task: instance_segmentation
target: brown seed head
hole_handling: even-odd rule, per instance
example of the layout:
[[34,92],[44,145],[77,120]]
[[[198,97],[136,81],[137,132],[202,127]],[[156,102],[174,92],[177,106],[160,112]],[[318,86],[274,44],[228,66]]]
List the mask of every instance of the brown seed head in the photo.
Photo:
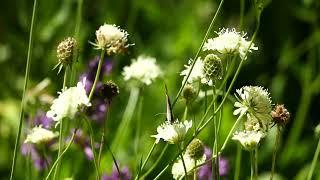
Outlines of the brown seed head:
[[288,110],[285,108],[283,104],[279,105],[276,105],[274,109],[271,113],[271,114],[273,118],[273,120],[276,124],[281,125],[283,126],[287,124],[290,118],[290,114]]

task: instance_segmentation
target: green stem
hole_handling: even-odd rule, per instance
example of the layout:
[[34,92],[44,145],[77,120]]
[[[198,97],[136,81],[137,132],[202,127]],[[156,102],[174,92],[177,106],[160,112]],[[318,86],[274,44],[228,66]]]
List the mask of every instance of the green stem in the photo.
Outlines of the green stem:
[[185,163],[184,158],[182,154],[183,151],[182,150],[178,144],[177,145],[179,153],[179,155],[181,159],[183,166],[185,174],[185,179],[188,180],[188,175]]
[[[217,116],[215,116],[213,117],[214,121],[214,144],[212,150],[213,153],[216,154],[217,154],[218,147],[217,146],[217,137],[218,139],[217,132]],[[212,174],[212,179],[216,179],[217,180],[219,176],[218,167],[219,169],[217,161],[218,159],[217,157],[216,159],[212,161],[212,172],[215,172],[213,173]],[[216,106],[217,105],[216,100],[216,90],[214,86],[213,85],[213,90],[212,88],[213,94],[213,98],[212,96],[213,104],[213,113],[215,112]]]
[[183,116],[182,120],[185,121],[183,120],[187,120],[188,114],[188,105],[186,105]]
[[253,180],[254,174],[254,168],[255,170],[254,165],[254,151],[253,149],[250,153],[251,161],[251,173],[250,180]]
[[239,180],[240,173],[241,167],[242,150],[242,149],[240,144],[237,144],[237,148],[236,159],[236,165],[235,169],[234,180]]
[[[108,120],[109,115],[110,111],[110,103],[107,103],[107,106],[106,117],[103,121],[103,126],[102,133],[101,137],[99,150],[98,157],[98,166],[100,170],[101,168],[100,166],[101,162],[101,158],[104,145],[105,140],[106,124],[106,123]],[[110,151],[112,154],[111,150]]]
[[80,31],[82,16],[82,12],[83,0],[78,0],[77,3],[77,7],[76,22],[74,35],[77,40],[79,40],[80,39],[79,34],[80,36]]
[[274,179],[273,178],[274,173],[275,171],[276,157],[279,144],[280,136],[280,128],[277,124],[277,129],[276,138],[274,146],[272,161],[272,167],[271,171],[270,180]]
[[243,21],[244,17],[243,19],[244,16],[245,4],[244,0],[240,0],[240,14],[239,29],[241,30],[243,26]]
[[75,129],[74,133],[73,133],[71,138],[70,141],[66,147],[58,157],[54,163],[49,171],[49,172],[45,179],[47,180],[49,179],[52,172],[53,172],[53,168],[54,170],[57,164],[58,164],[60,160],[67,151],[71,145],[74,139],[77,129]]
[[257,180],[258,178],[258,145],[257,145],[254,151],[254,158],[255,166],[255,170],[254,173],[255,171],[254,179]]
[[136,155],[138,158],[139,146],[139,142],[141,131],[141,119],[143,107],[143,97],[142,93],[141,93],[138,104],[137,117],[136,124],[136,128],[135,145],[135,149]]
[[[144,170],[143,169],[147,163],[151,155],[157,144],[156,141],[153,143],[153,145],[148,154],[141,167],[141,170],[140,171]],[[135,180],[138,180],[139,178],[139,174],[137,174],[137,177],[136,175]]]
[[212,19],[210,24],[207,30],[203,40],[194,58],[189,72],[188,73],[186,78],[179,90],[172,104],[172,108],[175,105],[182,92],[182,91],[186,84],[188,79],[189,78],[192,71],[199,55],[203,47],[203,46],[207,39],[213,27],[213,25],[219,13],[224,2],[224,0],[221,0],[213,18]]
[[12,180],[13,179],[16,165],[17,156],[17,152],[19,147],[19,143],[22,129],[22,125],[24,116],[24,109],[26,94],[27,89],[28,85],[29,76],[31,63],[32,48],[33,42],[33,32],[36,12],[37,6],[37,0],[34,0],[32,16],[30,28],[29,39],[28,49],[26,66],[25,73],[24,86],[22,94],[22,98],[20,107],[19,124],[18,131],[16,135],[14,150],[13,154],[11,171],[10,176],[10,180]]
[[101,71],[101,68],[103,63],[105,52],[105,50],[102,50],[100,56],[99,62],[96,74],[94,82],[92,86],[92,88],[89,95],[89,101],[91,101],[91,99],[94,93],[96,86],[97,83],[99,79]]
[[308,176],[307,180],[311,180],[312,178],[313,173],[316,166],[317,161],[320,151],[320,137],[318,143],[318,144],[313,158],[310,170],[308,174]]
[[86,118],[84,118],[89,128],[90,134],[90,144],[92,149],[93,155],[93,159],[95,168],[97,175],[97,177],[95,178],[100,179],[100,174],[98,165],[96,159],[97,156],[96,155],[94,143],[94,138],[93,136],[94,134],[91,124],[88,119],[84,116]]
[[[193,180],[197,180],[197,171],[195,169],[193,172]],[[198,166],[197,165],[197,161],[194,161],[194,167]]]
[[[57,154],[58,158],[61,154],[61,153],[63,146],[63,120],[64,120],[63,118],[60,122],[59,133],[59,140],[58,155]],[[58,177],[60,173],[60,169],[61,161],[63,160],[59,161],[55,169],[53,179],[55,180],[57,176],[58,174]],[[62,91],[64,91],[66,87],[67,81],[67,75],[68,69],[66,66],[64,74],[63,83]]]

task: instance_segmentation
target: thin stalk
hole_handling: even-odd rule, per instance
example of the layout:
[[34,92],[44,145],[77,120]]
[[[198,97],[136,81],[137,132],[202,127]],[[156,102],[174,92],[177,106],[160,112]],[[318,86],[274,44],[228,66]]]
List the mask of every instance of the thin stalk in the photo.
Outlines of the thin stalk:
[[[152,147],[149,152],[141,167],[141,172],[143,169],[147,163],[151,155],[157,144],[156,141],[155,141],[152,146]],[[138,180],[139,178],[139,174],[137,174],[135,178],[135,180]]]
[[254,160],[255,164],[254,164],[255,166],[255,170],[254,173],[255,171],[254,178],[256,180],[258,179],[258,145],[257,145],[254,151]]
[[94,138],[93,136],[94,134],[91,124],[88,119],[84,116],[86,118],[84,118],[86,123],[87,123],[90,133],[90,144],[92,149],[93,155],[93,159],[95,168],[97,175],[97,179],[100,179],[100,175],[98,165],[96,159],[97,156],[96,155],[94,143]]
[[[98,165],[99,169],[101,169],[100,166],[101,162],[101,158],[104,145],[105,139],[106,125],[106,121],[108,121],[108,119],[110,111],[110,104],[112,103],[107,103],[106,117],[103,122],[103,126],[102,133],[101,137],[99,150],[98,157]],[[111,153],[111,150],[110,151]]]
[[10,180],[12,180],[14,175],[16,164],[17,156],[17,152],[19,147],[19,143],[22,129],[22,125],[24,116],[24,109],[26,94],[27,89],[28,85],[29,76],[31,63],[32,48],[33,42],[33,32],[36,12],[37,6],[37,0],[34,0],[32,16],[30,28],[29,39],[28,49],[26,67],[25,72],[24,85],[22,95],[21,103],[20,107],[19,124],[18,131],[16,135],[14,150],[13,154],[11,171],[10,176]]
[[179,150],[179,155],[181,159],[183,165],[185,176],[185,180],[188,180],[188,175],[185,163],[184,158],[182,154],[182,150],[178,144],[177,143],[178,152]]
[[[59,157],[61,154],[63,146],[63,127],[64,127],[63,125],[64,121],[63,121],[64,119],[63,118],[60,122],[59,133],[59,142],[58,153],[57,157]],[[62,90],[64,91],[66,87],[67,81],[68,68],[66,67],[64,72],[63,85]],[[59,161],[55,169],[53,179],[55,180],[57,176],[57,173],[59,177],[61,161]]]
[[253,180],[254,174],[254,168],[255,170],[254,165],[254,151],[253,149],[250,153],[251,163],[251,171],[250,180]]
[[89,101],[91,101],[91,99],[94,93],[96,86],[97,83],[99,79],[101,71],[101,68],[103,63],[105,52],[105,50],[102,50],[100,56],[99,62],[96,74],[94,82],[92,86],[92,88],[89,95]]
[[[193,172],[193,180],[197,180],[197,171],[195,169]],[[194,161],[194,167],[198,166],[197,165],[197,161]]]
[[51,173],[52,175],[53,169],[55,169],[55,167],[61,159],[63,156],[67,151],[71,145],[74,139],[77,129],[75,129],[74,133],[73,133],[69,143],[68,143],[66,147],[62,152],[58,158],[56,160],[49,171],[49,172],[45,179],[48,180],[48,178],[49,180]]
[[136,155],[138,158],[139,147],[139,143],[141,131],[141,124],[143,105],[143,97],[142,93],[141,93],[138,104],[137,117],[136,124],[136,128],[135,145],[135,149]]
[[310,170],[308,174],[308,178],[306,179],[311,180],[312,178],[312,177],[314,170],[316,166],[317,161],[320,151],[320,137],[318,143],[318,144],[313,158]]
[[82,16],[82,12],[83,0],[78,0],[77,3],[77,10],[76,19],[75,30],[74,35],[77,40],[79,40],[80,39],[79,34],[80,36],[80,31]]
[[234,180],[239,180],[240,173],[241,167],[242,150],[242,149],[240,144],[237,144],[237,148],[236,159],[236,165],[235,169]]
[[244,0],[240,0],[240,14],[239,29],[241,30],[243,26],[244,12],[245,8],[245,4]]
[[213,25],[219,13],[224,2],[224,0],[221,0],[213,18],[212,19],[210,24],[207,30],[203,40],[194,58],[189,72],[188,73],[186,78],[179,90],[172,104],[172,108],[175,105],[182,92],[182,91],[186,84],[188,79],[189,78],[192,71],[199,55],[203,47],[203,46],[207,39],[213,27]]
[[280,128],[277,124],[277,130],[275,143],[273,152],[272,163],[272,167],[271,171],[270,180],[274,179],[273,178],[274,173],[275,171],[276,157],[278,149],[280,138]]
[[182,121],[183,119],[183,121],[187,119],[188,115],[188,105],[186,105],[183,116]]
[[[212,150],[213,153],[214,151],[214,154],[217,154],[217,137],[218,139],[217,134],[217,116],[215,116],[213,117],[214,121],[214,144]],[[212,174],[212,179],[216,179],[217,180],[219,175],[218,168],[217,158],[218,159],[217,157],[216,159],[212,161],[212,172],[215,172],[213,173]],[[216,97],[216,90],[214,86],[213,85],[213,90],[212,88],[213,94],[213,98],[212,96],[213,104],[213,111],[214,113],[217,105],[215,95]]]

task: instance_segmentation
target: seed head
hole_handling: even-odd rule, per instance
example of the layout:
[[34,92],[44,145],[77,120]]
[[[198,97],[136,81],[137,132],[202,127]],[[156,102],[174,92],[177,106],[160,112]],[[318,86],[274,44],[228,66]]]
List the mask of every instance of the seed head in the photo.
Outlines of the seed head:
[[271,113],[274,123],[279,124],[277,125],[281,125],[283,126],[287,124],[290,118],[290,114],[288,110],[285,108],[283,104],[279,105],[276,105],[274,109]]
[[205,76],[209,79],[213,80],[214,81],[221,79],[223,74],[223,66],[220,58],[217,56],[213,54],[210,54],[206,56],[204,60],[204,68]]
[[183,90],[182,93],[183,98],[186,100],[187,104],[191,103],[196,97],[197,95],[197,93],[193,86],[190,85],[186,85]]
[[116,96],[119,94],[119,88],[117,84],[110,80],[106,82],[103,86],[101,90],[101,94],[104,99],[105,97],[105,100],[110,101]]
[[68,66],[68,65],[71,66],[75,57],[77,56],[78,52],[77,52],[78,50],[77,43],[75,39],[71,37],[69,37],[67,38],[61,42],[59,44],[57,48],[57,57],[59,61],[59,65]]
[[186,152],[190,158],[195,159],[193,160],[198,160],[202,158],[204,153],[204,148],[205,150],[203,143],[198,139],[194,139],[188,146]]

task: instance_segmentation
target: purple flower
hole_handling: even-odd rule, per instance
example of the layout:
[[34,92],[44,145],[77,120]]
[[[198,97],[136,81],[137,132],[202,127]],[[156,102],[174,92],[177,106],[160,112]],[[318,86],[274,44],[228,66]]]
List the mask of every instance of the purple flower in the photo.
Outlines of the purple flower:
[[120,176],[119,174],[115,166],[114,165],[111,175],[107,175],[106,173],[102,175],[101,179],[104,180],[120,180],[118,179],[125,180],[131,180],[132,178],[132,176],[130,172],[128,167],[123,167],[120,171]]
[[105,119],[107,111],[108,105],[107,107],[107,103],[102,100],[98,99],[97,99],[93,101],[92,106],[88,108],[88,115],[90,118],[90,119],[99,123],[102,123]]
[[41,111],[39,111],[35,117],[34,120],[34,125],[37,126],[42,125],[42,127],[46,129],[50,129],[53,125],[54,122],[52,118],[47,117],[45,112]]
[[[211,162],[199,168],[198,175],[199,180],[212,180],[212,162]],[[219,170],[220,176],[226,176],[228,173],[229,169],[229,165],[228,160],[220,156],[219,157]],[[212,156],[212,151],[207,147],[205,147],[205,150],[206,160],[209,160]]]
[[[88,160],[92,161],[93,159],[93,152],[90,143],[90,138],[84,135],[83,131],[80,129],[78,129],[75,135],[74,142],[83,149],[84,153]],[[95,147],[97,150],[100,146],[99,143],[94,143]],[[75,130],[72,130],[72,134],[74,131]]]
[[30,156],[31,160],[32,160],[34,165],[36,169],[40,170],[40,171],[45,169],[48,168],[49,164],[51,163],[51,159],[50,157],[46,157],[40,154],[38,150],[34,144],[27,143],[23,143],[21,147],[21,151],[22,155],[27,156],[31,155]]

